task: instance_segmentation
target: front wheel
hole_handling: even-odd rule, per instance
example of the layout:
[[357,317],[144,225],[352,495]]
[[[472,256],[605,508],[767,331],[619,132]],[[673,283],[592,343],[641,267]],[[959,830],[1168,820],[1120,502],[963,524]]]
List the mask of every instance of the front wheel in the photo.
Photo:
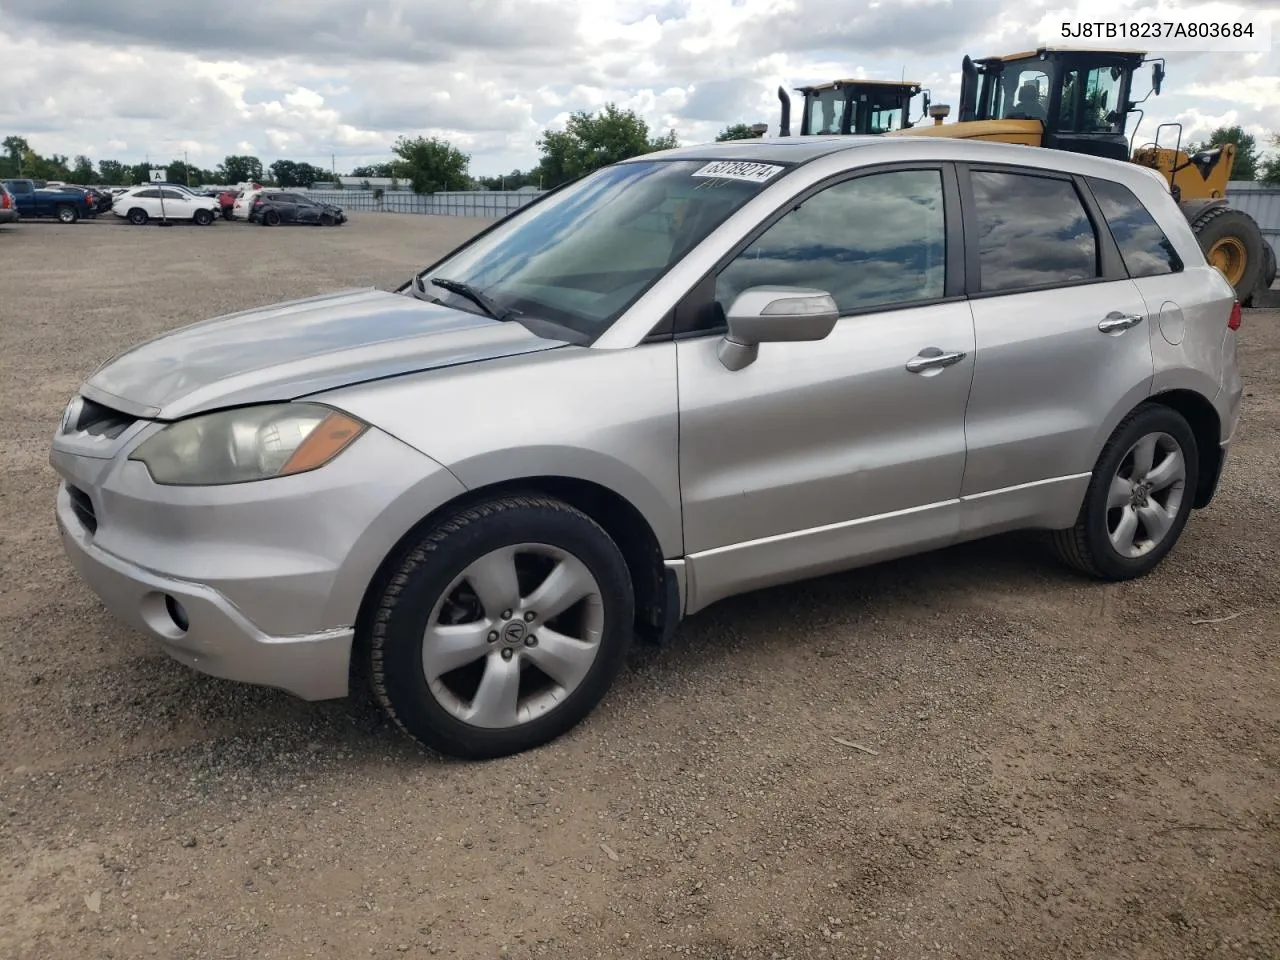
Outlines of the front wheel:
[[513,754],[547,743],[577,725],[603,698],[623,664],[634,626],[634,596],[628,568],[619,548],[593,519],[563,502],[539,496],[514,496],[489,501],[463,511],[425,532],[396,566],[380,594],[367,638],[373,694],[389,716],[415,740],[444,754],[467,759],[487,759]]
[[334,217],[330,214],[321,214],[319,221],[320,226],[334,226],[336,222]]
[[206,209],[200,209],[194,212],[194,220],[197,225],[206,226],[212,223],[214,219],[213,213]]
[[1195,436],[1184,417],[1170,408],[1154,403],[1140,407],[1118,426],[1099,457],[1074,528],[1053,532],[1053,543],[1060,558],[1080,571],[1104,580],[1121,581],[1143,576],[1155,568],[1178,540],[1191,511],[1198,482],[1198,449]]

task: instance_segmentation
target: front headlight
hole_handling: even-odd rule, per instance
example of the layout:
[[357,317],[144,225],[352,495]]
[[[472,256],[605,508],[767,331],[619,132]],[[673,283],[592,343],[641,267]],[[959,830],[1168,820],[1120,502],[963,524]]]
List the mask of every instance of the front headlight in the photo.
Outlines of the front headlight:
[[331,461],[368,429],[368,425],[326,406],[301,403],[284,403],[222,411],[175,422],[138,446],[128,459],[143,462],[156,483],[167,485],[224,485],[286,476],[313,470]]

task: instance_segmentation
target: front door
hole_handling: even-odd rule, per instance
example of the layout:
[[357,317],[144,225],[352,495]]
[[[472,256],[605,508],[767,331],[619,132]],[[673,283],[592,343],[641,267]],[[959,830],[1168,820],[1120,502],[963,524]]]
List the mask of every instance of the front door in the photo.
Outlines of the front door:
[[1100,450],[1120,417],[1148,395],[1154,378],[1148,307],[1134,281],[1129,278],[1104,222],[1096,228],[1087,201],[1071,177],[1024,168],[976,167],[960,173],[973,209],[969,236],[972,252],[971,301],[979,356],[966,422],[969,452],[964,484],[966,533],[984,534],[1029,525],[1067,527],[1073,523]]
[[778,219],[717,274],[713,300],[701,315],[724,316],[738,293],[752,286],[780,284],[820,288],[834,295],[842,315],[832,333],[821,342],[763,343],[754,362],[733,372],[716,356],[723,328],[677,341],[680,418],[680,460],[686,553],[691,575],[690,612],[728,595],[950,542],[959,530],[959,497],[965,462],[964,411],[974,369],[974,335],[969,305],[958,294],[958,260],[948,277],[947,225],[944,215],[944,169],[916,167],[856,175],[820,190]]

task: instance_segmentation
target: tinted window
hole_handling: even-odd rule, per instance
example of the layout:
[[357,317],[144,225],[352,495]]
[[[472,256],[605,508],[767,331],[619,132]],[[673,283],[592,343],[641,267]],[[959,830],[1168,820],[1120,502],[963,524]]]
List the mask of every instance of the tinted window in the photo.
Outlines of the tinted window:
[[945,230],[941,174],[936,171],[902,171],[865,176],[827,188],[778,221],[721,272],[716,283],[716,299],[722,310],[729,310],[735,297],[748,286],[781,284],[823,289],[833,295],[842,313],[868,307],[932,299],[943,296],[945,277]]
[[976,170],[971,176],[975,196],[982,290],[986,292],[1017,289],[1049,284],[1066,284],[1099,276],[1096,235],[1081,200],[1071,182],[1037,176]]
[[1121,253],[1126,268],[1132,277],[1147,277],[1180,271],[1183,265],[1168,238],[1145,207],[1127,187],[1111,181],[1090,178],[1089,184]]
[[157,189],[145,189],[133,194],[137,198],[159,199],[160,195],[160,191]]
[[164,199],[169,200],[180,200],[189,199],[189,196],[180,191],[169,189],[161,191]]

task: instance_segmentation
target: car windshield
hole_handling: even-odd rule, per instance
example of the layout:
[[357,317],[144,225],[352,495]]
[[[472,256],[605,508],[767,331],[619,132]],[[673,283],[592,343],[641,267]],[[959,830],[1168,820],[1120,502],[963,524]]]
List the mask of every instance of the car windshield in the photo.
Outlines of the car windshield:
[[644,292],[708,234],[785,170],[783,165],[733,161],[650,160],[625,163],[605,168],[553,193],[423,274],[421,293],[466,310],[480,311],[474,300],[430,282],[435,278],[465,284],[482,294],[514,320],[545,321],[594,340]]

